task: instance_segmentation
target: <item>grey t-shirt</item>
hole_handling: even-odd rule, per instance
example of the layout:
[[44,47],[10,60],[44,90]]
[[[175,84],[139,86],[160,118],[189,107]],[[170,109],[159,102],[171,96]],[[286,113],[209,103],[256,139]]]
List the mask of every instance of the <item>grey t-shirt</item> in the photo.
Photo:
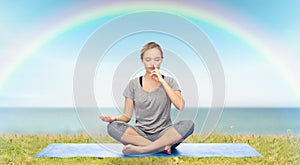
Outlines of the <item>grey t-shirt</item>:
[[[158,87],[158,88],[151,92],[146,92],[142,87],[139,82],[139,78],[134,78],[128,84],[124,91],[123,96],[130,98],[134,100],[134,107],[136,118],[136,122],[135,126],[147,134],[154,134],[159,132],[172,125],[170,114],[171,102],[165,91],[162,86]],[[165,76],[164,79],[173,90],[180,90],[180,89],[177,83],[173,78]]]

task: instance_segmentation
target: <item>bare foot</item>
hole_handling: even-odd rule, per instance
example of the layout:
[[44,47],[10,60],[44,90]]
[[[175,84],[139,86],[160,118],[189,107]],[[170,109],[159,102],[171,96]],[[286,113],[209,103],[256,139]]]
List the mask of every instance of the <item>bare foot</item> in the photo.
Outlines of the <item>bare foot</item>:
[[[124,155],[125,154],[142,154],[149,153],[151,152],[147,152],[145,147],[143,146],[137,146],[130,144],[124,146],[122,151]],[[171,154],[171,146],[167,145],[169,146],[165,146],[165,148],[161,151],[167,154]],[[158,150],[157,152],[159,152]],[[154,151],[153,153],[155,153]]]
[[171,154],[171,146],[165,146],[164,151],[165,153],[170,154]]
[[140,146],[136,146],[129,144],[125,146],[124,145],[122,152],[125,154],[139,154],[144,153],[142,151],[142,147]]

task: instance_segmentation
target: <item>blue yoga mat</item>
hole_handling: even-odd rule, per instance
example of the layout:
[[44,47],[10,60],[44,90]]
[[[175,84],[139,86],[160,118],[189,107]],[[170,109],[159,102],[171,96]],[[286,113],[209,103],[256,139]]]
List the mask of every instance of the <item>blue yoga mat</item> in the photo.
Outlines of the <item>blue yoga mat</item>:
[[76,144],[64,143],[59,143],[57,144],[51,144],[49,145],[39,153],[35,156],[36,158],[43,157],[55,157],[59,158],[76,157],[98,157],[102,158],[109,157],[144,157],[148,156],[161,157],[173,156],[192,157],[263,157],[257,151],[247,144],[237,143],[183,143],[178,146],[175,150],[172,150],[172,154],[161,153],[151,154],[143,154],[125,155],[121,153],[123,146],[122,144],[110,143],[95,144],[95,143]]

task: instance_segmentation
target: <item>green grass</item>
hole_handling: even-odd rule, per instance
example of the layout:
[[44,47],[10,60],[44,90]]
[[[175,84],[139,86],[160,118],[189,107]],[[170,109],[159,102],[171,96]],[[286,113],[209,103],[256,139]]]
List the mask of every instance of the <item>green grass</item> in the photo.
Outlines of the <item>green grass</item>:
[[[140,164],[138,165],[147,164],[223,164],[300,164],[300,136],[265,136],[243,135],[227,135],[213,134],[203,142],[210,143],[247,143],[257,150],[260,153],[265,157],[263,158],[254,157],[252,158],[226,158],[222,157],[204,158],[169,157],[165,158],[150,157],[142,158],[103,158],[105,159],[83,157],[73,158],[34,158],[34,156],[49,144],[54,143],[91,143],[95,142],[87,135],[0,135],[0,164]],[[186,140],[186,142],[202,142],[199,136],[193,135]],[[116,142],[107,136],[102,136],[103,142]]]

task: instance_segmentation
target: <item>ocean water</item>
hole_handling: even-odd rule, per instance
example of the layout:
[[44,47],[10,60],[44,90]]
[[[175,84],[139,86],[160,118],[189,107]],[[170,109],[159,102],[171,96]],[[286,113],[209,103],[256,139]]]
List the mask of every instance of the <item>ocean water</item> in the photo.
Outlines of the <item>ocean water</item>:
[[[75,110],[75,108],[0,108],[0,134],[67,134],[92,133],[107,134],[106,129],[107,123],[100,121],[98,117],[100,115],[119,115],[121,112],[113,108],[103,108],[99,109],[85,108]],[[216,128],[213,130],[214,132],[230,134],[244,134],[267,135],[285,135],[289,134],[296,135],[300,135],[300,108],[225,108],[218,123]],[[184,119],[190,119],[195,121],[195,133],[200,133],[206,120],[211,120],[206,118],[208,112],[208,108],[188,109],[181,112],[172,109],[172,121],[178,121]],[[133,120],[129,123],[134,124]]]

